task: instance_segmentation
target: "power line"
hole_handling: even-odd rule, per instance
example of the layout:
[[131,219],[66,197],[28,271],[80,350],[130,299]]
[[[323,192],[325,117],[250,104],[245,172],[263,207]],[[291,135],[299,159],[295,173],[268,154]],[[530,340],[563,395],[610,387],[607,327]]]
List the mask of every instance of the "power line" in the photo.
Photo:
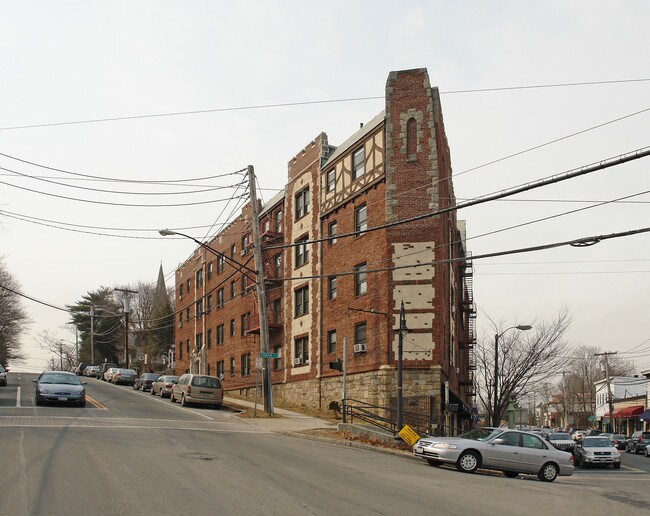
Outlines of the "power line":
[[[115,117],[98,118],[81,120],[16,126],[0,127],[0,131],[84,124],[153,118],[227,112],[301,106],[353,102],[372,100],[382,100],[386,97],[382,96],[372,96],[292,102],[251,105],[244,106],[169,112]],[[552,88],[596,85],[632,83],[650,81],[650,78],[566,83],[514,86],[458,90],[452,90],[440,93],[441,95],[491,92],[519,90]]]

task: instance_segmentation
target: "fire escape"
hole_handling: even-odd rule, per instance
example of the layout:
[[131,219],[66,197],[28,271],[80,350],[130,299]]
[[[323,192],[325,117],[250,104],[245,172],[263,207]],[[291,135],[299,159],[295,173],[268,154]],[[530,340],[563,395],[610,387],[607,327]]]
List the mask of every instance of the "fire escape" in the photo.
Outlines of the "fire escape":
[[468,403],[473,405],[474,399],[476,395],[475,381],[476,361],[475,353],[476,337],[476,308],[473,295],[473,262],[471,259],[471,253],[468,253],[468,260],[462,266],[461,271],[461,275],[463,283],[462,288],[462,299],[460,300],[461,310],[461,320],[463,327],[463,331],[460,342],[460,349],[464,367],[461,370],[460,385],[464,388]]

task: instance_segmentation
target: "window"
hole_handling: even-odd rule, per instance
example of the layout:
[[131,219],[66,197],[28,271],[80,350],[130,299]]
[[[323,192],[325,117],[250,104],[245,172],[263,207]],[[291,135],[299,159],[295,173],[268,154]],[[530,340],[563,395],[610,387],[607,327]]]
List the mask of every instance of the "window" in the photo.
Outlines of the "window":
[[361,348],[365,349],[366,343],[366,332],[367,328],[365,322],[355,325],[355,342],[354,340],[355,347],[358,346]]
[[179,328],[182,328],[183,326],[183,314],[182,312],[178,314],[179,316]]
[[180,361],[183,357],[183,353],[182,342],[179,342],[178,345],[178,351],[179,359]]
[[282,369],[282,357],[281,346],[276,346],[274,349],[274,353],[278,354],[278,358],[274,359],[274,370],[278,371]]
[[367,291],[367,267],[365,263],[354,266],[355,272],[354,276],[355,286],[355,296],[365,295]]
[[213,267],[213,262],[211,261],[210,260],[207,264],[206,268],[207,272],[207,280],[210,281],[212,277]]
[[212,329],[208,329],[207,334],[207,347],[209,350],[212,346]]
[[364,175],[365,171],[365,151],[363,147],[353,153],[352,178],[354,181]]
[[232,319],[230,321],[230,336],[233,337],[235,336],[235,321],[236,320]]
[[203,271],[204,270],[200,269],[196,271],[196,288],[201,288],[203,283]]
[[225,260],[223,255],[219,254],[217,258],[217,273],[222,273],[224,270]]
[[534,435],[522,434],[523,447],[528,448],[541,449],[545,451],[546,447],[538,437]]
[[242,296],[246,294],[247,292],[248,280],[248,276],[244,275],[243,275],[241,279],[241,294]]
[[231,259],[235,259],[236,253],[236,244],[232,244],[230,250],[230,255]]
[[328,296],[329,300],[335,300],[337,297],[337,278],[338,277],[334,276],[328,279]]
[[294,315],[298,317],[309,313],[309,287],[305,286],[296,290],[294,293],[295,298],[294,299],[295,312]]
[[366,205],[364,204],[355,209],[354,217],[355,217],[354,223],[355,225],[355,232],[361,232],[367,230],[367,212]]
[[327,334],[327,352],[330,353],[336,353],[337,335],[336,330],[330,330]]
[[195,335],[195,349],[200,350],[203,346],[203,334],[201,333],[199,333]]
[[180,283],[179,288],[179,299],[182,300],[183,298],[183,283]]
[[186,284],[188,293],[190,292],[191,286],[191,280],[192,279],[188,278]]
[[334,221],[333,222],[329,224],[328,229],[329,245],[334,245],[337,241],[337,223],[338,222]]
[[298,366],[308,364],[309,362],[309,344],[308,337],[303,337],[295,339],[294,344],[294,365]]
[[186,320],[189,321],[190,319],[190,308],[187,308],[186,311]]
[[301,218],[306,215],[309,211],[309,189],[307,188],[295,195],[295,219],[297,220]]
[[206,374],[209,375],[210,375],[210,365],[208,362],[206,365],[207,367]]
[[251,355],[252,354],[248,353],[246,354],[242,354],[241,357],[241,376],[250,376],[251,372],[250,363],[251,359]]
[[216,299],[217,308],[222,308],[224,305],[224,289],[223,287],[217,290]]
[[271,223],[270,219],[266,219],[263,224],[263,233],[267,233],[270,231]]
[[224,326],[225,325],[221,324],[216,327],[216,344],[221,346],[224,342]]
[[498,436],[506,442],[502,445],[509,446],[515,446],[520,447],[520,434],[512,432],[506,432]]
[[201,318],[203,313],[203,300],[200,300],[195,303],[195,315],[197,319]]
[[209,313],[211,312],[212,308],[212,296],[210,293],[207,297],[207,305],[206,312]]
[[234,299],[236,295],[236,281],[232,281],[230,284],[230,295],[231,299]]
[[282,318],[281,309],[281,300],[279,299],[275,299],[272,303],[272,322],[275,323],[281,323]]
[[230,368],[229,366],[231,376],[234,376],[235,372],[235,359],[234,357],[230,357]]
[[248,254],[249,250],[249,235],[247,234],[241,238],[242,255],[244,255]]
[[241,337],[245,336],[249,326],[249,323],[250,313],[246,313],[241,315]]
[[327,174],[327,177],[326,192],[332,192],[335,188],[335,169],[331,169]]
[[295,249],[295,264],[296,268],[300,267],[305,264],[309,262],[309,251],[306,244],[307,238],[306,236],[298,240]]
[[275,212],[274,216],[275,222],[275,231],[279,233],[282,233],[282,229],[283,213],[280,209],[279,211]]
[[282,265],[281,254],[279,253],[273,256],[273,269],[275,277],[278,278],[282,277]]
[[186,341],[186,351],[189,355],[190,351],[190,341],[188,338]]
[[223,360],[216,362],[216,374],[220,379],[223,378],[224,374],[224,362]]

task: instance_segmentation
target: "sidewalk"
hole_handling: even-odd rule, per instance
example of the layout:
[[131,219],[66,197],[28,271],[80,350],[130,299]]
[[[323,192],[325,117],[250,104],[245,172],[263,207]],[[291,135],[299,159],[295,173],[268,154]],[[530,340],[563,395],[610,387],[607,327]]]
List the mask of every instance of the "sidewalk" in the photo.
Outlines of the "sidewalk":
[[[242,420],[269,431],[281,433],[292,432],[301,432],[306,430],[319,429],[337,430],[337,425],[328,421],[283,409],[274,407],[274,413],[277,417],[242,418]],[[255,405],[254,402],[224,396],[224,405],[234,408],[240,408],[253,409]],[[264,414],[264,407],[263,403],[258,403],[257,408],[258,414]]]

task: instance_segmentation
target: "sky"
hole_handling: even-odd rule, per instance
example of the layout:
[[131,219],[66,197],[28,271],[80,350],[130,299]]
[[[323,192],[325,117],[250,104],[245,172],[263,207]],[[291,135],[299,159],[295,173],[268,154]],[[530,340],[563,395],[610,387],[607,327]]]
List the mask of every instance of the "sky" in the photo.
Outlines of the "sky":
[[[243,179],[236,172],[253,165],[262,198],[268,200],[287,183],[287,162],[322,131],[337,146],[384,108],[385,82],[390,71],[426,67],[432,86],[439,87],[458,200],[472,199],[650,146],[649,2],[643,1],[404,1],[332,1],[324,4],[300,1],[21,1],[0,0],[0,104],[0,256],[27,296],[61,307],[100,287],[156,280],[161,263],[171,285],[175,268],[191,254],[195,245],[187,239],[158,236],[157,229],[172,228],[202,239],[241,210],[240,190],[227,189]],[[607,240],[586,248],[569,247],[476,261],[474,281],[479,337],[494,338],[493,320],[505,327],[551,320],[566,306],[573,321],[565,337],[570,346],[590,345],[634,360],[638,370],[650,369],[650,333],[647,322],[650,300],[650,233]],[[458,217],[467,221],[468,249],[475,255],[650,227],[650,157],[511,197],[458,211]],[[71,340],[67,313],[24,299],[32,324],[22,340],[27,360],[15,370],[41,371],[49,357],[36,343],[42,331]]]

